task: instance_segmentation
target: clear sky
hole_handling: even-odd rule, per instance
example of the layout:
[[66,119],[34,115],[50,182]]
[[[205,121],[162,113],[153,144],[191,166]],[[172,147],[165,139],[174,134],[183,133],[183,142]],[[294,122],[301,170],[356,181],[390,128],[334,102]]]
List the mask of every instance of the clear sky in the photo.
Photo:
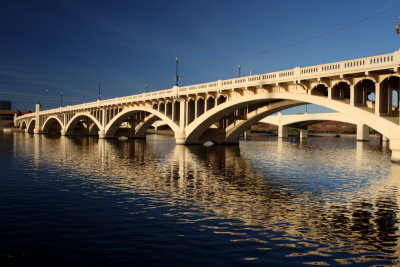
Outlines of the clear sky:
[[134,0],[128,1],[34,0],[0,0],[0,100],[12,100],[14,109],[33,109],[34,104],[40,101],[47,108],[60,106],[60,91],[64,94],[64,105],[97,100],[98,80],[101,80],[101,99],[130,95],[144,92],[147,83],[150,91],[170,88],[174,85],[175,57],[180,57],[180,86],[236,77],[238,64],[242,66],[242,75],[256,74],[355,58],[396,51],[400,46],[400,35],[395,35],[394,24],[399,23],[400,1],[388,0],[314,0],[290,1],[254,0],[240,1],[230,0],[194,1]]

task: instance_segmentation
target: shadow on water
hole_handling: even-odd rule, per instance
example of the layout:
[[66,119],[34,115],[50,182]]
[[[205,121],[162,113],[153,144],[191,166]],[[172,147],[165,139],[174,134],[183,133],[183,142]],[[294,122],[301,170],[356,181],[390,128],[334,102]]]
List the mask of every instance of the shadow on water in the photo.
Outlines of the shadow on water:
[[[389,162],[386,150],[375,143],[357,143],[339,139],[319,138],[297,143],[261,141],[257,142],[241,142],[240,146],[176,146],[169,138],[157,137],[147,141],[130,140],[125,142],[92,138],[50,138],[38,135],[30,136],[14,134],[10,150],[16,159],[25,158],[28,171],[33,172],[34,183],[54,187],[54,183],[63,190],[68,191],[79,189],[79,193],[94,198],[115,198],[118,206],[122,206],[128,217],[133,217],[151,210],[160,210],[145,220],[156,220],[160,228],[167,218],[172,218],[172,229],[180,228],[203,233],[188,241],[179,240],[194,253],[192,257],[181,255],[171,256],[176,262],[245,262],[295,265],[306,264],[318,265],[339,264],[397,264],[399,255],[398,202],[398,193],[400,166]],[[152,247],[141,251],[142,262],[148,262],[146,255],[162,261],[163,254],[155,255]],[[2,255],[2,261],[13,261],[12,255],[22,255],[20,251],[8,251]],[[204,254],[195,254],[196,250],[202,251],[207,247],[208,260],[201,258]],[[97,244],[89,253],[96,253],[103,248]],[[114,243],[122,242],[117,237],[113,237]],[[134,258],[133,254],[125,255],[126,259]],[[29,220],[36,218],[33,212]],[[145,227],[139,224],[135,227]]]

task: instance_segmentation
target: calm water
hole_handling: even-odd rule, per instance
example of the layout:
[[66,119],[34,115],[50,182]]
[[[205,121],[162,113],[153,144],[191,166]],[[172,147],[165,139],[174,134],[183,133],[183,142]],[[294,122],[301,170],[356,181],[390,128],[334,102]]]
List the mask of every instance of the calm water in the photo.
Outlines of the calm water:
[[359,143],[350,138],[312,138],[299,144],[266,140],[240,142],[240,146],[217,146],[213,147],[193,146],[175,146],[174,141],[165,137],[152,136],[149,141],[114,141],[91,138],[52,138],[42,135],[0,134],[0,266],[128,266],[159,265],[278,265],[282,266],[351,264],[361,266],[399,264],[399,203],[400,165],[391,163],[388,149],[377,142]]

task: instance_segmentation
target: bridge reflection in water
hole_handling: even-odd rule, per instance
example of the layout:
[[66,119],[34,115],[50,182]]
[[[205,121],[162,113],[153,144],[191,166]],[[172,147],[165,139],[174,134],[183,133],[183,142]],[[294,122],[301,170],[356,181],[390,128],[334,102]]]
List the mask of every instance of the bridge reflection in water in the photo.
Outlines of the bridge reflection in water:
[[[125,201],[129,203],[129,193],[138,192],[155,207],[162,206],[168,210],[161,217],[173,217],[177,225],[192,224],[196,231],[208,231],[228,237],[235,244],[240,246],[250,242],[255,244],[254,256],[247,260],[261,260],[277,253],[298,261],[314,264],[335,263],[397,263],[399,255],[399,239],[398,218],[400,166],[389,162],[390,154],[373,142],[369,143],[348,142],[344,139],[325,139],[321,142],[315,137],[296,145],[282,142],[242,142],[240,146],[195,147],[175,146],[174,142],[157,136],[147,142],[136,140],[125,142],[91,138],[72,139],[64,137],[54,139],[40,135],[31,136],[15,134],[13,146],[25,151],[34,150],[34,165],[37,169],[56,168],[69,179],[96,185],[97,189],[127,194]],[[97,192],[93,191],[88,194],[94,196]]]

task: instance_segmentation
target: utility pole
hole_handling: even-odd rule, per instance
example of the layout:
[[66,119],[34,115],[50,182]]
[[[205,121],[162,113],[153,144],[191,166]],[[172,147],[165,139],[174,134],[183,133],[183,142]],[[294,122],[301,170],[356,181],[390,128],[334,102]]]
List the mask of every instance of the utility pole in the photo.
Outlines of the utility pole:
[[60,107],[63,107],[63,90],[61,90],[60,95]]
[[238,76],[240,79],[241,75],[241,65],[238,65]]
[[101,80],[99,80],[98,83],[98,100],[101,100]]
[[179,77],[178,72],[178,68],[179,60],[177,56],[176,59],[176,68],[175,83],[176,81],[175,85],[178,86]]

